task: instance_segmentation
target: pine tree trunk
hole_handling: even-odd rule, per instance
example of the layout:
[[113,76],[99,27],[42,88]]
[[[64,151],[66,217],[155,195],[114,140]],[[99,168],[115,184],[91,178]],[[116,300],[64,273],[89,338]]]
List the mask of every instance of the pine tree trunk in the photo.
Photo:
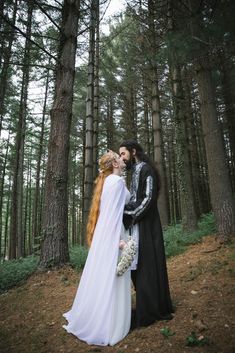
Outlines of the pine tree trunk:
[[194,113],[192,106],[192,96],[191,98],[192,82],[191,73],[185,65],[182,71],[183,80],[182,80],[185,97],[185,103],[186,111],[185,109],[186,119],[186,130],[187,130],[186,134],[187,142],[189,153],[189,157],[190,175],[192,182],[195,204],[195,208],[197,216],[201,215],[199,205],[200,201],[199,201],[201,193],[200,192],[200,170],[198,150],[198,142],[196,136],[196,122],[195,120],[196,112]]
[[134,87],[130,86],[127,91],[125,95],[124,92],[122,96],[123,100],[123,114],[122,112],[123,118],[123,123],[125,132],[124,133],[124,139],[127,139],[131,138],[135,140],[137,140],[137,131],[136,120],[136,116],[135,97],[134,99],[135,92]]
[[[29,73],[29,68],[30,52],[31,44],[29,40],[30,39],[26,39],[24,54],[23,76],[22,80],[20,104],[18,125],[15,146],[15,151],[14,174],[12,192],[11,220],[10,229],[10,249],[9,258],[13,259],[17,257],[21,257],[23,254],[23,226],[22,222],[23,198],[23,175],[24,153],[24,145],[26,125],[26,121],[27,99],[28,95]],[[31,29],[33,6],[33,2],[32,0],[28,2],[27,26],[26,35],[27,33],[27,38],[31,38]]]
[[31,238],[32,234],[31,223],[31,204],[32,198],[31,200],[32,180],[32,168],[31,161],[29,158],[28,162],[27,175],[26,185],[25,206],[24,218],[23,235],[23,256],[25,256],[32,253],[31,250]]
[[[1,96],[0,103],[0,135],[1,135],[3,116],[5,112],[5,97],[9,81],[8,79],[9,73],[10,60],[12,53],[12,46],[15,35],[15,30],[12,28],[10,28],[9,33],[8,45],[3,52],[3,55],[1,54],[3,57],[3,63],[2,70],[0,76],[0,98]],[[13,10],[12,17],[11,21],[13,25],[15,24],[17,11],[18,1],[19,0],[15,0]],[[0,9],[3,13],[3,0],[1,3]]]
[[[44,208],[45,190],[45,183],[46,167],[46,163],[45,156],[43,156],[42,160],[41,175],[41,179],[42,181],[40,187],[40,195],[39,202],[38,221],[38,234],[42,235],[43,217]],[[34,253],[36,253],[38,249],[35,249],[34,247]]]
[[200,177],[199,186],[201,191],[200,204],[201,202],[200,210],[201,208],[201,213],[207,213],[211,211],[211,206],[210,195],[208,179],[208,167],[206,159],[206,154],[205,145],[203,137],[202,125],[201,120],[201,115],[197,123],[196,136],[198,143],[198,151],[199,163],[200,167],[199,172]]
[[91,11],[89,41],[89,52],[88,75],[87,88],[86,111],[86,132],[85,155],[84,183],[84,189],[83,224],[83,238],[85,238],[87,220],[92,196],[93,186],[93,178],[94,180],[93,171],[93,151],[94,117],[94,81],[95,59],[95,27],[96,23],[95,19],[96,15],[95,10],[96,0],[92,0],[91,7]]
[[167,185],[164,161],[163,155],[164,155],[163,147],[162,128],[161,123],[160,100],[159,93],[158,80],[157,67],[155,58],[157,54],[157,42],[156,31],[154,21],[154,14],[155,0],[148,0],[148,15],[149,35],[149,39],[151,47],[150,52],[150,65],[151,99],[152,116],[153,136],[153,143],[154,161],[158,169],[160,177],[161,183],[161,188],[159,197],[158,201],[158,205],[161,221],[163,226],[167,226],[169,222],[169,217]]
[[72,232],[72,245],[75,245],[76,241],[76,195],[75,191],[76,185],[76,174],[75,165],[72,172],[73,174],[72,192],[72,207],[71,214]]
[[225,116],[227,124],[229,140],[230,152],[230,173],[233,190],[235,192],[235,92],[234,83],[235,69],[230,60],[225,61],[222,57],[222,89],[223,97],[225,105]]
[[[10,207],[10,197],[11,183],[11,179],[10,177],[9,184],[8,193],[6,209],[5,219],[4,234],[4,241],[3,258],[5,259],[7,255],[7,249],[9,248],[8,241],[9,238],[8,233],[9,225]],[[9,254],[9,251],[8,252]],[[9,259],[9,256],[8,257]]]
[[[45,88],[44,102],[43,106],[42,117],[41,128],[39,142],[39,147],[37,159],[36,174],[36,178],[35,193],[34,197],[32,215],[33,213],[32,220],[32,242],[31,244],[34,249],[39,246],[40,241],[39,241],[41,234],[40,235],[39,224],[40,224],[39,219],[39,212],[40,190],[40,182],[41,166],[43,150],[44,137],[45,123],[46,111],[47,107],[47,103],[49,84],[50,74],[48,69],[47,74]],[[30,245],[30,251],[32,250]]]
[[153,74],[154,80],[152,83],[152,114],[153,136],[154,160],[157,167],[160,175],[161,185],[160,196],[159,194],[158,204],[161,221],[163,226],[167,226],[169,222],[168,205],[167,187],[166,182],[165,167],[163,161],[163,155],[162,130],[160,112],[160,102],[158,85],[158,81],[157,77],[156,68],[154,68]]
[[7,161],[9,157],[8,155],[9,147],[10,135],[9,133],[6,148],[5,156],[4,158],[3,165],[1,165],[1,179],[0,198],[0,257],[1,259],[2,249],[2,233],[3,229],[2,227],[3,221],[3,207],[4,191],[5,181],[6,171]]
[[2,25],[3,19],[2,19],[4,8],[4,0],[0,0],[0,28],[2,31]]
[[114,125],[113,108],[113,98],[111,93],[108,97],[107,106],[107,131],[107,148],[109,149],[113,149],[114,147]]
[[208,167],[210,192],[212,208],[215,215],[219,239],[223,240],[235,233],[235,203],[233,198],[231,185],[229,177],[228,168],[226,164],[225,154],[222,136],[217,118],[217,114],[215,102],[215,97],[213,84],[210,67],[207,59],[201,59],[196,68],[196,75],[198,83],[201,105],[202,123],[203,133],[205,144]]
[[150,156],[150,138],[149,119],[149,103],[148,105],[149,99],[148,86],[146,78],[146,73],[144,73],[143,76],[143,86],[144,112],[144,132],[145,150],[148,156],[149,154]]
[[[80,172],[81,177],[82,176],[79,181],[80,196],[79,199],[79,216],[80,214],[79,221],[79,244],[82,245],[86,245],[86,240],[83,223],[84,213],[84,175],[83,168],[82,168],[82,172]],[[85,155],[84,150],[85,152],[85,132],[84,134],[85,129],[83,129],[83,160],[82,167],[84,166]],[[85,118],[84,120],[84,128],[85,126]]]
[[99,0],[96,0],[95,13],[95,57],[94,78],[94,112],[93,133],[93,175],[94,179],[97,175],[98,171],[98,134],[99,112],[99,43],[100,39],[99,32]]
[[181,75],[181,69],[178,64],[173,64],[173,60],[171,63],[172,85],[173,96],[174,118],[175,129],[176,139],[177,161],[177,172],[179,184],[180,195],[181,209],[182,225],[184,231],[194,231],[197,227],[197,217],[195,205],[193,187],[191,178],[191,174],[189,162],[189,153],[187,143],[186,120],[186,114],[185,99],[183,91]]
[[[81,192],[80,199],[80,203],[81,215],[80,222],[81,220],[80,227],[80,243],[81,245],[85,245],[86,243],[86,235],[84,217],[84,206],[85,200],[84,202],[85,184],[85,171],[83,167],[82,170],[82,174],[81,172],[82,177],[80,179],[80,188]],[[82,145],[83,149],[82,154],[82,166],[85,166],[85,161],[86,141],[86,118],[84,118],[83,121]]]
[[51,126],[49,143],[48,148],[48,157],[45,186],[45,199],[43,223],[43,231],[44,237],[41,250],[40,262],[39,267],[44,268],[52,266],[60,266],[69,261],[68,242],[68,174],[69,142],[72,114],[73,90],[75,71],[75,62],[80,2],[79,0],[65,0],[62,9],[62,22],[60,35],[59,58],[56,75],[55,96],[53,106],[51,112]]
[[179,221],[181,216],[180,211],[180,198],[179,196],[180,194],[177,181],[177,172],[176,168],[177,166],[176,159],[176,155],[174,145],[174,132],[170,131],[169,145],[169,149],[168,153],[169,155],[168,160],[169,158],[168,164],[169,162],[169,176],[170,182],[171,188],[170,186],[171,194],[171,223],[175,224]]
[[175,205],[174,198],[174,191],[173,172],[174,168],[172,159],[173,147],[171,143],[170,133],[167,133],[166,138],[166,143],[165,147],[167,155],[167,164],[166,173],[168,181],[168,188],[169,208],[169,222],[170,224],[174,224],[176,223],[175,210],[174,203]]
[[27,250],[27,254],[30,255],[33,253],[32,250],[32,200],[32,162],[30,159],[29,164],[29,170],[30,168],[29,175],[29,182],[28,205],[28,222],[26,235],[25,240],[25,249]]

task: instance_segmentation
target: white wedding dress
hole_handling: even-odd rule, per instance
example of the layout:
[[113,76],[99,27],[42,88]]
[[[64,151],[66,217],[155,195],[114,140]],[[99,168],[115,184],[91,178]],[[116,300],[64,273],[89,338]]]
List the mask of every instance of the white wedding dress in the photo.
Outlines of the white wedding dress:
[[125,337],[128,333],[130,328],[131,312],[131,285],[130,270],[126,271],[121,277],[116,276],[116,270],[119,252],[119,240],[127,237],[122,223],[124,204],[129,201],[130,195],[121,177],[111,174],[105,180],[101,197],[100,211],[92,242],[76,295],[71,310],[63,315],[67,320],[69,324],[63,326],[66,330],[89,344],[102,345],[114,345]]

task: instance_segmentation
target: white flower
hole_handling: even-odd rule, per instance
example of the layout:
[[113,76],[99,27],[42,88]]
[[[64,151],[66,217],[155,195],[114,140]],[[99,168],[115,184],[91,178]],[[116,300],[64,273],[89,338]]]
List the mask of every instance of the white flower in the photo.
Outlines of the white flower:
[[134,259],[134,257],[137,252],[138,247],[136,241],[131,238],[133,237],[129,237],[128,241],[127,241],[125,246],[122,252],[117,265],[116,273],[119,277],[120,276],[126,272],[126,271],[130,266]]

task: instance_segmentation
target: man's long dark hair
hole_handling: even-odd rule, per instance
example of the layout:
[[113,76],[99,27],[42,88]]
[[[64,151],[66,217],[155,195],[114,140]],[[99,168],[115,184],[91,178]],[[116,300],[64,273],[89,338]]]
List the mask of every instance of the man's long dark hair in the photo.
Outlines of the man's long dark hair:
[[138,159],[138,160],[143,161],[150,165],[153,169],[156,175],[157,187],[157,196],[159,196],[160,186],[160,176],[158,171],[153,161],[145,154],[143,149],[141,145],[136,141],[131,139],[127,140],[126,140],[121,143],[120,147],[126,147],[126,148],[130,153],[132,159],[133,153],[133,149],[137,150],[136,151],[136,155]]

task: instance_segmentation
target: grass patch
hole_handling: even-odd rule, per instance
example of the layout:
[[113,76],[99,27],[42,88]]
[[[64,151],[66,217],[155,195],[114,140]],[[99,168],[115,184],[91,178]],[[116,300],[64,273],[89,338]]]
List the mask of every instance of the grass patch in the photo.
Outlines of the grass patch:
[[196,332],[191,332],[191,333],[186,339],[186,345],[191,347],[195,346],[199,346],[200,347],[205,345],[208,344],[208,338],[203,336],[204,335],[202,335],[198,337],[195,333]]
[[195,266],[192,268],[191,269],[188,273],[184,275],[184,279],[186,282],[190,281],[194,281],[196,278],[202,274],[205,268],[205,264],[203,263],[199,260],[199,261],[196,266]]
[[221,270],[229,264],[228,261],[219,261],[215,259],[215,260],[210,263],[208,267],[208,271],[212,272],[211,273],[211,274],[216,275]]
[[80,270],[84,267],[88,253],[88,249],[84,246],[79,246],[77,245],[70,248],[70,263],[72,267],[78,270]]
[[0,293],[1,293],[22,282],[28,278],[32,273],[36,271],[38,263],[38,257],[34,256],[28,256],[28,257],[15,260],[7,261],[3,262],[0,266]]
[[203,236],[212,234],[216,231],[214,215],[211,213],[202,215],[198,223],[198,228],[196,232],[190,233],[184,233],[182,229],[182,224],[177,224],[173,226],[169,226],[164,232],[164,238],[166,255],[167,257],[174,256],[183,252],[187,245],[195,244],[200,242]]
[[235,261],[235,251],[233,252],[229,255],[229,259],[233,261]]
[[171,336],[175,335],[175,332],[173,332],[169,329],[170,328],[166,326],[166,327],[161,328],[160,331],[160,332],[164,337],[169,338]]

